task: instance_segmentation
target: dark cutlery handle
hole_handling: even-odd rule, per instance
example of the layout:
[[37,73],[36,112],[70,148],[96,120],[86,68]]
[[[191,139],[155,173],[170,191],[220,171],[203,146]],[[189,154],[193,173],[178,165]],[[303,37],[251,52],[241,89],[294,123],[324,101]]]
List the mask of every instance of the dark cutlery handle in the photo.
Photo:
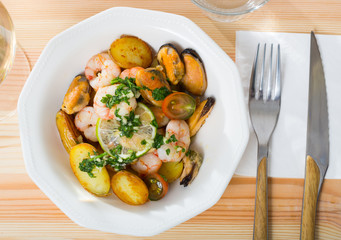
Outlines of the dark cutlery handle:
[[268,234],[267,227],[268,223],[267,212],[267,159],[265,156],[261,161],[258,166],[257,172],[256,193],[255,207],[254,226],[253,239],[258,240],[263,240],[267,239],[267,232]]
[[303,202],[302,211],[301,225],[300,240],[313,240],[315,237],[315,222],[317,202],[318,197],[318,193],[320,178],[320,173],[319,168],[316,163],[312,157],[308,155],[306,161],[305,179],[304,188]]

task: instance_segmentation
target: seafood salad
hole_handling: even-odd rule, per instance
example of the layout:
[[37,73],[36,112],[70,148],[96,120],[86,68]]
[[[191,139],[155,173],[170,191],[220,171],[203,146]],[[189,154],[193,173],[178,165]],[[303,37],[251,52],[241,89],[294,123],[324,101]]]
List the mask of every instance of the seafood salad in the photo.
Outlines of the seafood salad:
[[154,201],[162,199],[167,193],[169,184],[179,179],[180,184],[185,187],[192,183],[198,173],[203,161],[202,155],[191,148],[191,138],[198,132],[213,108],[215,101],[213,97],[204,98],[207,82],[204,65],[200,57],[195,50],[188,48],[179,53],[175,46],[169,43],[162,45],[155,56],[149,45],[139,37],[123,35],[112,43],[108,51],[95,54],[88,61],[84,69],[84,73],[75,77],[71,83],[66,93],[61,107],[56,116],[56,123],[62,143],[69,154],[72,170],[82,186],[92,194],[103,197],[109,196],[111,188],[117,197],[126,203],[133,205],[143,204],[150,200]]

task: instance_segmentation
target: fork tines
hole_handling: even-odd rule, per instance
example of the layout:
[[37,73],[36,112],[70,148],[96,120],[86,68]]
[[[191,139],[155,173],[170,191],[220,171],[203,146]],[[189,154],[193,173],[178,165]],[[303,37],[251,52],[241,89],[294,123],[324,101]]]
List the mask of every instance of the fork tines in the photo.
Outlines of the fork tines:
[[[280,72],[281,72],[280,65],[281,67],[280,58],[280,44],[277,45],[277,52],[276,57],[273,57],[274,53],[274,44],[270,44],[270,51],[271,52],[267,53],[267,46],[266,42],[263,46],[263,48],[259,42],[258,44],[255,57],[252,69],[250,87],[250,96],[258,100],[263,98],[264,101],[270,100],[277,100],[280,98],[281,84],[281,79]],[[271,85],[276,84],[273,86]],[[267,69],[267,71],[264,70]]]

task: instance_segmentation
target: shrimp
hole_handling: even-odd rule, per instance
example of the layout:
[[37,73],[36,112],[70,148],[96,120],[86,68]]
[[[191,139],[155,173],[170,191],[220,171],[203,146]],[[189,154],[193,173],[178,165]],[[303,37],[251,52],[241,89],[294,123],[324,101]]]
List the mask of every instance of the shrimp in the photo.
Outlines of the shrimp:
[[160,168],[162,164],[162,162],[156,154],[156,151],[145,154],[141,157],[135,162],[130,166],[137,172],[143,175],[151,174],[152,173],[156,173]]
[[111,80],[112,80],[120,75],[121,71],[120,67],[116,64],[114,62],[107,53],[99,53],[92,57],[88,62],[85,68],[85,75],[88,80],[89,80],[91,87],[95,89],[95,91],[96,91],[101,87],[109,86],[111,84]]
[[113,96],[117,95],[116,94],[117,87],[121,85],[119,84],[114,84],[114,85],[103,87],[98,89],[94,98],[94,104],[93,104],[96,114],[102,119],[111,119],[116,118],[115,112],[117,108],[118,110],[118,115],[122,116],[126,116],[130,114],[129,113],[135,109],[137,105],[136,98],[134,97],[134,93],[130,91],[130,93],[126,95],[129,99],[128,98],[128,103],[124,101],[120,102],[121,103],[115,104],[110,110],[106,105],[106,104],[101,101],[103,97],[107,97],[107,94]]
[[77,113],[75,117],[75,124],[78,130],[79,130],[84,133],[84,136],[88,139],[94,142],[98,142],[96,135],[96,125],[98,117],[95,112],[93,107],[91,107],[87,106]]
[[168,124],[166,128],[166,139],[165,144],[160,147],[157,151],[158,157],[164,162],[176,162],[181,160],[185,155],[189,147],[190,143],[190,135],[189,128],[187,124],[184,120],[171,120]]
[[122,79],[125,79],[126,77],[131,78],[136,78],[136,76],[137,72],[144,69],[145,68],[139,67],[132,67],[134,68],[126,69],[123,71],[121,73],[119,77]]

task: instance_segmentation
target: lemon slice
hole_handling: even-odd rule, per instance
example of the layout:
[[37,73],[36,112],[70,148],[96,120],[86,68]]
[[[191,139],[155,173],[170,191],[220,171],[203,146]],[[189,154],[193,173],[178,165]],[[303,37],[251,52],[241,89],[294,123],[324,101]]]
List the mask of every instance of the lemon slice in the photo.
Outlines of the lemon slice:
[[114,156],[112,150],[118,146],[122,146],[121,154],[117,154],[123,159],[126,159],[133,156],[134,153],[137,158],[141,156],[148,152],[151,148],[156,134],[157,129],[154,123],[155,121],[155,117],[151,110],[145,105],[139,102],[134,112],[136,117],[138,115],[142,125],[138,127],[137,133],[136,131],[130,139],[125,136],[121,136],[121,132],[119,129],[120,125],[120,121],[114,119],[106,120],[102,119],[98,119],[96,127],[96,132],[97,138],[103,150],[109,154],[109,155]]

